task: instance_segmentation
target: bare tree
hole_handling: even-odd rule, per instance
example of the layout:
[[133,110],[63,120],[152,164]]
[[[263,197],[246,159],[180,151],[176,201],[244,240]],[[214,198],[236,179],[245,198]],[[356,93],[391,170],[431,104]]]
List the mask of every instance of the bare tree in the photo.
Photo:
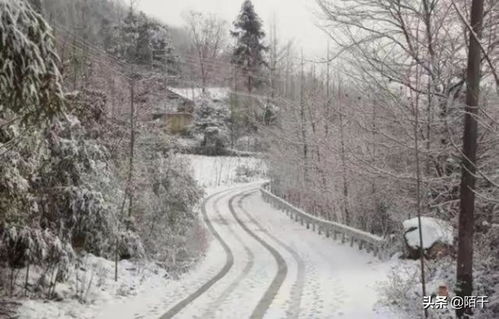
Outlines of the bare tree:
[[226,27],[226,21],[223,20],[212,14],[207,14],[195,11],[191,11],[186,14],[184,18],[186,22],[192,38],[192,45],[197,57],[197,61],[199,66],[203,90],[205,90],[210,78],[213,67],[213,61],[219,59],[225,48],[227,32]]

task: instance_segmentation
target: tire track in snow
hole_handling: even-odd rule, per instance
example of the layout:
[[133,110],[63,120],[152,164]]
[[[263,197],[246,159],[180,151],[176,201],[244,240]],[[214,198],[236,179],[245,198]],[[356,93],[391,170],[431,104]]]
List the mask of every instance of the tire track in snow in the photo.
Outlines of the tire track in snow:
[[305,283],[305,262],[301,257],[295,250],[273,235],[268,232],[268,230],[255,220],[248,211],[244,208],[242,204],[245,199],[255,193],[255,190],[245,194],[239,199],[238,204],[238,208],[256,225],[269,237],[274,241],[280,246],[284,248],[293,258],[296,262],[297,266],[297,276],[291,292],[292,300],[290,300],[290,306],[287,311],[288,318],[298,318],[300,313],[300,309],[303,290]]
[[227,243],[226,243],[215,229],[208,217],[206,209],[207,202],[214,197],[234,190],[233,189],[229,189],[211,195],[202,202],[201,209],[204,220],[206,224],[210,231],[220,244],[223,248],[227,256],[225,265],[217,274],[193,293],[188,296],[179,302],[159,318],[162,319],[166,319],[171,318],[209,289],[212,286],[226,275],[234,264],[234,257],[232,252]]
[[229,209],[231,213],[240,226],[252,237],[257,241],[266,249],[269,251],[276,261],[278,270],[276,275],[264,294],[251,314],[250,318],[262,318],[274,299],[278,292],[286,277],[287,273],[287,267],[286,263],[284,259],[279,253],[279,252],[262,239],[249,229],[245,223],[239,218],[235,212],[233,202],[238,196],[236,195],[229,200]]
[[[248,259],[245,266],[241,272],[223,292],[215,300],[210,303],[201,318],[213,318],[216,310],[223,302],[236,288],[249,273],[253,266],[255,257],[253,253],[240,237],[238,236],[236,232],[225,220],[220,213],[218,206],[219,201],[224,197],[219,197],[214,203],[214,209],[219,218],[226,224],[229,231],[244,248]],[[231,199],[239,195],[240,194],[235,194]]]
[[[283,213],[281,214],[269,215],[268,219],[264,219],[269,232],[274,234],[277,238],[283,238],[291,246],[301,259],[304,265],[304,276],[306,280],[302,289],[301,298],[300,317],[309,318],[324,318],[325,307],[330,301],[326,302],[324,291],[323,277],[316,265],[317,261],[310,253],[316,249],[310,249],[307,240],[297,240],[306,232],[310,232],[302,227],[295,227],[293,220],[290,221]],[[256,206],[259,212],[266,211],[274,214],[272,206],[267,203],[260,197],[257,201],[265,205],[262,206]],[[336,285],[326,284],[327,287],[334,287]],[[290,231],[293,235],[290,238]],[[304,249],[304,244],[308,247]]]

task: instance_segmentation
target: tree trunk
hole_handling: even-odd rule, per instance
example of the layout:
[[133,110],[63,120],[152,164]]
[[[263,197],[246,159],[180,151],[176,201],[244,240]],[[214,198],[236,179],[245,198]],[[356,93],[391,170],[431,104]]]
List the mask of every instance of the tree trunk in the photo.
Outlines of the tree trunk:
[[342,97],[343,99],[341,88],[341,80],[339,80],[338,85],[338,102],[337,100],[339,110],[340,132],[341,161],[342,165],[343,194],[344,216],[344,221],[346,225],[351,225],[350,214],[348,204],[348,199],[349,193],[348,188],[346,163],[345,142],[344,131],[344,127]]
[[[468,57],[466,103],[464,121],[463,148],[462,173],[461,175],[460,194],[459,234],[458,239],[457,272],[457,284],[456,291],[459,296],[463,297],[472,295],[473,287],[473,238],[474,228],[475,186],[477,135],[477,123],[476,118],[478,111],[480,76],[480,63],[481,58],[480,45],[475,37],[470,32],[470,43]],[[481,38],[483,18],[483,0],[473,0],[471,8],[471,25],[479,40]],[[471,313],[470,307],[464,309],[456,310],[456,315],[461,318],[466,314]]]
[[304,85],[304,64],[303,53],[302,51],[301,58],[300,84],[300,124],[301,134],[303,145],[303,186],[307,188],[307,184],[308,174],[307,168],[308,162],[307,164],[308,150],[307,144],[306,127],[305,118]]
[[134,118],[135,114],[134,95],[134,79],[132,79],[130,85],[130,143],[129,166],[128,186],[129,208],[128,216],[131,217],[133,209],[133,182],[134,160],[135,134],[135,123]]

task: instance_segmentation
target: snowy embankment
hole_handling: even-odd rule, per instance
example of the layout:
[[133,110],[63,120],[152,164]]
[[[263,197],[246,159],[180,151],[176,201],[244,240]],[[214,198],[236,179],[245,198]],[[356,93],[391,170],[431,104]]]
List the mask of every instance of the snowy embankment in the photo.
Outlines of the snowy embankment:
[[[121,260],[118,265],[118,281],[114,280],[115,265],[113,261],[87,254],[83,259],[81,268],[73,271],[67,282],[58,284],[56,289],[59,301],[51,300],[30,299],[22,300],[17,314],[20,319],[85,318],[119,319],[136,318],[158,318],[166,311],[171,301],[188,295],[196,287],[202,284],[222,266],[224,257],[222,249],[217,245],[207,245],[208,249],[198,263],[187,273],[182,275],[178,278],[173,278],[168,273],[153,262]],[[179,155],[191,161],[194,176],[200,185],[205,188],[207,196],[242,183],[260,179],[264,172],[262,160],[252,158],[226,157],[212,157],[192,155]],[[208,236],[210,243],[212,237]]]

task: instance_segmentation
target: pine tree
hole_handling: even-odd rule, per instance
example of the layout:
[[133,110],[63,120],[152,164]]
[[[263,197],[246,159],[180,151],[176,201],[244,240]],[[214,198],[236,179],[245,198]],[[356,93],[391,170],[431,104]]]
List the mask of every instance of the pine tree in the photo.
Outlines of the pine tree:
[[163,71],[171,75],[175,75],[179,73],[178,64],[178,59],[175,53],[174,47],[172,46],[168,28],[164,25],[158,22],[151,22],[151,37],[150,41],[152,52],[153,67]]
[[139,23],[137,15],[134,12],[131,6],[130,9],[122,24],[119,28],[119,35],[118,45],[119,47],[118,52],[120,56],[129,62],[135,62],[138,35]]
[[141,65],[150,66],[156,69],[172,74],[178,74],[178,62],[170,39],[168,30],[166,26],[156,21],[150,19],[143,13],[136,14],[131,6],[129,11],[122,23],[114,27],[114,32],[109,32],[111,31],[108,25],[104,24],[103,33],[107,39],[106,50],[112,54],[130,63]]
[[263,42],[265,34],[262,28],[262,22],[257,14],[251,1],[245,0],[242,6],[240,14],[234,23],[234,30],[230,32],[237,42],[232,57],[232,62],[238,66],[243,72],[247,81],[246,86],[249,93],[260,84],[256,80],[258,74],[262,66],[266,65],[264,57],[264,53],[267,49]]
[[151,44],[151,25],[146,16],[142,12],[139,16],[139,21],[137,31],[137,39],[135,51],[135,59],[136,63],[143,65],[152,65],[153,59],[153,50]]
[[148,57],[148,51],[149,44],[147,24],[147,18],[143,15],[137,15],[134,11],[133,7],[131,6],[125,18],[120,24],[116,26],[113,39],[113,43],[108,50],[113,54],[129,63],[138,64],[143,64],[143,62],[147,63]]

